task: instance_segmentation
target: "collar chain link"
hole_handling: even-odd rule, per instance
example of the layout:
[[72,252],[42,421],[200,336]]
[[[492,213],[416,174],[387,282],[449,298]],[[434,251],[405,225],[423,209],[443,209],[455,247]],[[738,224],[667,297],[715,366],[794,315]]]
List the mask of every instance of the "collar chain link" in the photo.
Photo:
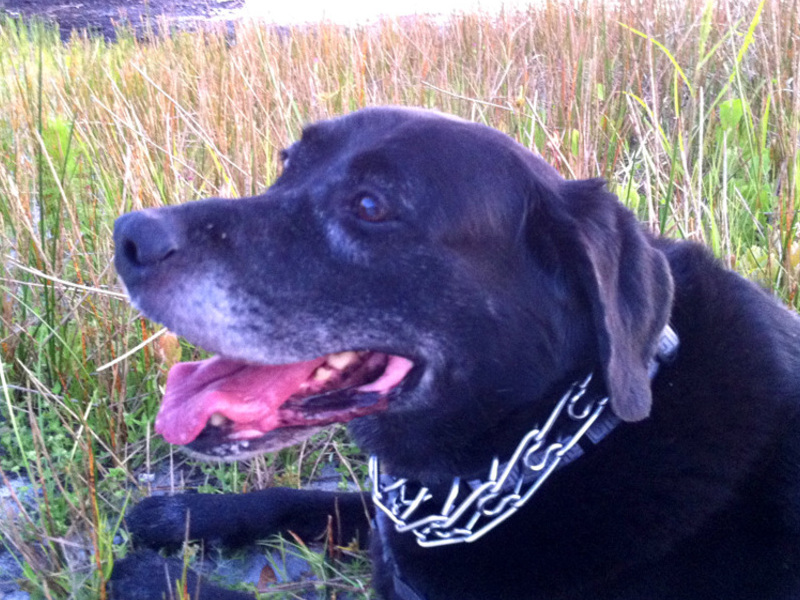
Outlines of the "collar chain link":
[[[589,374],[586,378],[573,384],[561,398],[543,426],[534,428],[524,436],[508,462],[501,464],[497,457],[493,458],[487,479],[462,482],[461,478],[455,477],[440,510],[414,519],[421,506],[431,507],[433,496],[429,488],[380,472],[379,459],[374,455],[369,458],[369,473],[372,484],[372,498],[375,506],[391,520],[398,533],[412,532],[421,547],[433,547],[475,541],[510,517],[532,497],[556,468],[567,465],[585,452],[579,443],[585,437],[592,444],[598,444],[620,423],[620,419],[608,409],[608,396],[586,401],[584,395],[593,375]],[[677,350],[678,340],[673,330],[668,327],[662,332],[658,353],[649,366],[650,378],[655,376],[659,363],[669,361]],[[556,440],[547,439],[554,430],[557,421],[559,425]]]

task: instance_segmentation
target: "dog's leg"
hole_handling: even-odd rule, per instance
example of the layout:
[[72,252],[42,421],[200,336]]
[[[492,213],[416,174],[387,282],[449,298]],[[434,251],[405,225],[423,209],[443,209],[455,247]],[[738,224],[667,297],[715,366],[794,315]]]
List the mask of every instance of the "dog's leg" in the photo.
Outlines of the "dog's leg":
[[244,494],[184,494],[146,498],[126,514],[126,523],[135,543],[153,548],[175,546],[187,539],[194,540],[200,539],[229,546],[242,546],[276,534],[290,532],[307,542],[319,539],[330,529],[334,543],[345,545],[356,539],[366,546],[369,530],[369,522],[372,517],[372,505],[368,495],[357,493],[339,493],[281,488],[270,489]]
[[[200,540],[232,546],[242,546],[276,534],[291,532],[304,541],[312,541],[331,534],[333,543],[345,545],[356,539],[366,548],[373,508],[368,495],[356,493],[336,493],[278,488],[245,494],[184,494],[146,498],[126,514],[126,523],[135,544],[152,548],[178,546],[185,540]],[[111,579],[111,598],[115,600],[131,600],[174,597],[176,584],[184,576],[182,562],[176,559],[165,559],[150,550],[133,553],[115,564]],[[194,597],[198,590],[202,591],[201,598],[208,600],[241,600],[252,596],[206,584],[191,571],[185,574],[187,591]]]
[[179,588],[185,590],[189,597],[205,600],[253,600],[253,594],[228,590],[204,583],[203,579],[190,570],[185,569],[182,561],[176,558],[166,559],[151,550],[138,551],[115,562],[108,588],[110,600],[171,600],[185,597],[178,593]]

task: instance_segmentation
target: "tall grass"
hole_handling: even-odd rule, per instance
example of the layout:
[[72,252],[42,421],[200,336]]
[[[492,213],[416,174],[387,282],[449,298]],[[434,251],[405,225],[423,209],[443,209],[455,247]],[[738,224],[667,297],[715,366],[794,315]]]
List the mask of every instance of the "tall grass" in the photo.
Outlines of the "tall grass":
[[[170,449],[149,434],[168,364],[197,352],[139,317],[125,302],[111,265],[113,218],[129,210],[214,196],[257,194],[276,176],[278,150],[298,136],[305,122],[375,104],[406,104],[436,108],[499,128],[537,151],[569,177],[605,176],[619,196],[658,232],[705,242],[728,264],[768,286],[795,308],[799,306],[800,250],[797,219],[800,190],[800,20],[798,0],[587,2],[544,2],[526,11],[439,19],[407,18],[352,29],[328,24],[288,30],[243,23],[228,32],[182,33],[140,41],[123,33],[115,44],[77,36],[62,45],[56,33],[7,19],[0,27],[0,410],[0,475],[7,485],[23,474],[32,484],[16,490],[0,513],[3,541],[24,562],[26,585],[38,598],[102,598],[113,555],[125,551],[119,518],[125,503],[147,491]],[[344,461],[359,470],[358,455],[339,435],[326,435],[303,447],[241,466],[205,468],[204,474],[231,490],[303,482],[321,463]]]

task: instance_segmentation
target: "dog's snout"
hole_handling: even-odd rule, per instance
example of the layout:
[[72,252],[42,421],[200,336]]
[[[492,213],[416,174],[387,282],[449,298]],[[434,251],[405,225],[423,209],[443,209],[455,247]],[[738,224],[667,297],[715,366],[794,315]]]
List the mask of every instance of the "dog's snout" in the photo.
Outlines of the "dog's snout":
[[125,280],[136,271],[157,265],[167,259],[178,250],[179,246],[177,233],[171,222],[156,211],[147,210],[130,213],[122,216],[117,219],[114,230],[115,250],[115,264],[118,271]]

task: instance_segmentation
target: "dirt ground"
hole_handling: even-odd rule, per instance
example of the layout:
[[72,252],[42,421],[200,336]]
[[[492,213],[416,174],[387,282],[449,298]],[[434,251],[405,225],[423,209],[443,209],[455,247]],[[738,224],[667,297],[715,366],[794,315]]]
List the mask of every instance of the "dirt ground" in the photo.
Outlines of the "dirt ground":
[[237,11],[243,7],[245,0],[202,0],[198,1],[184,0],[0,0],[0,15],[21,16],[25,18],[36,17],[59,26],[62,39],[68,39],[73,30],[88,30],[93,33],[103,35],[106,39],[113,40],[115,36],[114,23],[128,22],[138,33],[142,31],[146,22],[163,16],[168,23],[183,27],[193,27],[204,22],[215,20],[226,20],[234,18]]

